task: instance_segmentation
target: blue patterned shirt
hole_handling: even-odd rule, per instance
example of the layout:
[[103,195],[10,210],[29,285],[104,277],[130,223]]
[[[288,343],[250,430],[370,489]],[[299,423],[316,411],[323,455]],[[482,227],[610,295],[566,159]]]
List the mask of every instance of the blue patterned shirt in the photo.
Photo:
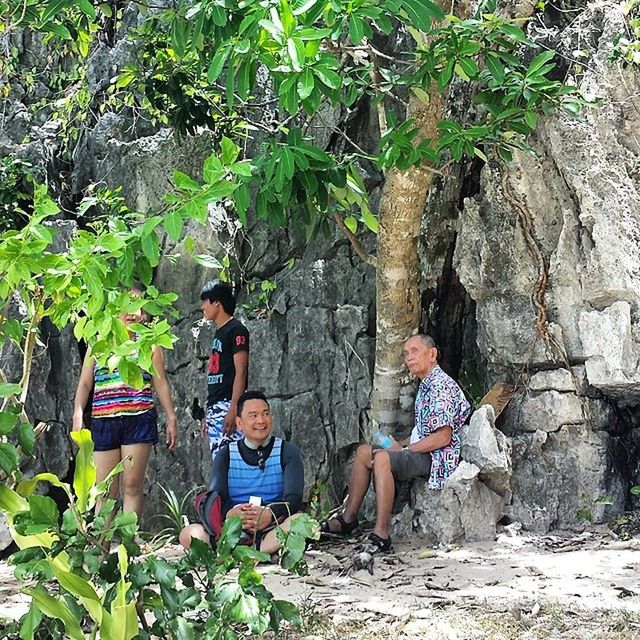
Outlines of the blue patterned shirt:
[[449,445],[431,452],[432,462],[428,485],[429,489],[441,489],[445,481],[459,464],[461,443],[459,434],[460,428],[465,422],[471,411],[471,407],[458,384],[437,365],[421,382],[417,392],[415,403],[415,425],[411,435],[411,444],[433,433],[438,429],[447,426],[452,427],[452,437]]

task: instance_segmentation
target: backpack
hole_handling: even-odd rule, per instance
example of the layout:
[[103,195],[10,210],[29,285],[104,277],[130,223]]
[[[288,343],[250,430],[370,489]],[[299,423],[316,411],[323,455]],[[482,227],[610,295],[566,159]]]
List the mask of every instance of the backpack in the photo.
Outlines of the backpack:
[[205,530],[211,537],[212,542],[217,541],[220,536],[223,524],[222,511],[222,502],[220,497],[217,492],[207,489],[203,489],[196,494],[194,501],[194,508]]

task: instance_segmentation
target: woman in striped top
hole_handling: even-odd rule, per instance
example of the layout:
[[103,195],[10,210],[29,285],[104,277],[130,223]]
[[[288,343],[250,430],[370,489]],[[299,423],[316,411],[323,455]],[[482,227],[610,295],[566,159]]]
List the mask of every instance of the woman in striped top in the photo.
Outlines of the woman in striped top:
[[[131,456],[131,462],[126,464],[121,475],[124,511],[135,511],[140,519],[143,503],[143,482],[152,445],[158,442],[157,416],[152,395],[152,386],[166,415],[166,441],[169,449],[175,449],[178,442],[177,421],[165,368],[163,350],[159,347],[154,347],[152,357],[153,365],[157,375],[152,376],[143,371],[143,388],[136,389],[125,384],[118,371],[98,367],[93,357],[89,353],[82,368],[74,402],[73,430],[83,429],[83,414],[92,392],[91,430],[94,443],[94,458],[97,470],[97,481],[102,481],[120,461]],[[121,320],[127,325],[149,319],[143,310],[133,313],[122,315]],[[111,486],[111,497],[117,497],[119,485],[117,477]]]

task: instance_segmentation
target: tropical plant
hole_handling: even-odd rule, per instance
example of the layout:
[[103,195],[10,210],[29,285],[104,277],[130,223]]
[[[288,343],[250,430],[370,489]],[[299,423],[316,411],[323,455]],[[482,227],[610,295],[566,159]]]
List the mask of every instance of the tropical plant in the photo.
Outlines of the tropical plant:
[[164,495],[163,504],[167,512],[158,514],[154,516],[168,524],[154,536],[154,540],[158,541],[177,542],[180,531],[189,524],[187,513],[190,503],[197,488],[190,490],[180,499],[172,489],[168,489],[161,484],[157,485]]
[[[111,480],[128,463],[124,460],[104,481],[97,483],[90,431],[72,432],[78,451],[72,487],[48,472],[20,481],[14,490],[0,484],[0,508],[7,516],[10,528],[20,550],[10,558],[18,578],[31,584],[22,591],[31,597],[30,609],[20,621],[20,637],[24,640],[35,638],[101,638],[105,640],[129,640],[133,638],[193,638],[197,634],[205,638],[230,640],[241,636],[245,629],[261,634],[268,629],[277,630],[283,621],[299,624],[299,613],[292,604],[274,599],[255,568],[258,562],[268,560],[269,556],[250,547],[237,546],[242,532],[241,518],[231,518],[226,522],[216,547],[196,542],[184,558],[174,563],[153,555],[143,556],[136,540],[138,526],[136,513],[115,512],[115,501],[107,498]],[[300,567],[306,536],[317,537],[317,524],[304,516],[295,521],[289,532],[277,532],[284,545],[283,566]],[[36,492],[40,482],[48,482],[62,489],[68,498],[68,507],[62,512],[52,499]]]

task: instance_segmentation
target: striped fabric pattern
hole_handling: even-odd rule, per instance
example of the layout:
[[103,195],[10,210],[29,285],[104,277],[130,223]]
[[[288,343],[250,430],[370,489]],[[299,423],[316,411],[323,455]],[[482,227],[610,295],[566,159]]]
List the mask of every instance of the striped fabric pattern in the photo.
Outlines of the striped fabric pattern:
[[271,453],[265,461],[265,467],[262,471],[258,466],[251,466],[245,463],[239,450],[237,440],[229,444],[230,459],[228,475],[228,487],[231,506],[246,504],[251,496],[260,496],[264,505],[283,500],[284,480],[281,459],[282,440],[276,437]]
[[141,414],[154,408],[151,386],[151,375],[143,371],[144,386],[140,389],[132,388],[123,382],[117,369],[112,372],[105,368],[96,367],[94,369],[94,391],[92,405],[92,417],[99,418],[135,415]]

